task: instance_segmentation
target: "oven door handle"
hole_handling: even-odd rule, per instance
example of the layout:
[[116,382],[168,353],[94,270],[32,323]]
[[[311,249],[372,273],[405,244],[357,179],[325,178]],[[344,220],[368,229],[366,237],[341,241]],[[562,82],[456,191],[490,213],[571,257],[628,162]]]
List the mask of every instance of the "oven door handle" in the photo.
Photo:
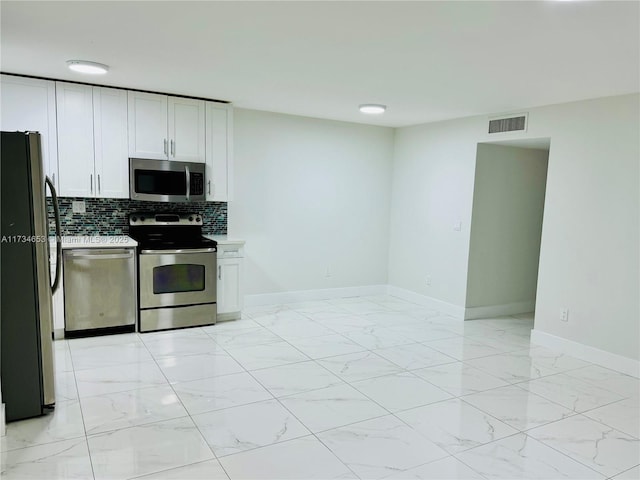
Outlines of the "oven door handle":
[[140,254],[153,254],[157,255],[170,254],[185,254],[206,253],[215,252],[218,250],[214,247],[209,248],[185,249],[154,250],[145,249],[147,250],[141,250]]
[[190,170],[188,165],[185,166],[186,182],[186,200],[189,201],[190,199]]

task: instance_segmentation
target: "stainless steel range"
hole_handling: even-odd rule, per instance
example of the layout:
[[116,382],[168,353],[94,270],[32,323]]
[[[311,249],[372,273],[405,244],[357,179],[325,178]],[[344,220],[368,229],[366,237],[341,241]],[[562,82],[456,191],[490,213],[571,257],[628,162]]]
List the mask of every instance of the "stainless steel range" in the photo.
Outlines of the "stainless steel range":
[[129,215],[129,235],[138,242],[139,300],[139,331],[143,332],[214,324],[216,320],[216,257],[217,243],[202,236],[203,219],[201,215],[196,213],[158,213],[138,212]]

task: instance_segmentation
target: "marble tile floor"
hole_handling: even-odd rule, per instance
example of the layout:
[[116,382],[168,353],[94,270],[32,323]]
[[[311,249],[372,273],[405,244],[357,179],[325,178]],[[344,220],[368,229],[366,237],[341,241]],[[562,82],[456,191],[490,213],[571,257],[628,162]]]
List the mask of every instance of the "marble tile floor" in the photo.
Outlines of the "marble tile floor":
[[632,479],[640,477],[640,380],[530,344],[532,314],[461,322],[436,311],[389,296],[338,299],[246,309],[242,319],[202,328],[55,341],[58,404],[53,414],[7,425],[7,435],[0,440],[1,479],[273,479]]

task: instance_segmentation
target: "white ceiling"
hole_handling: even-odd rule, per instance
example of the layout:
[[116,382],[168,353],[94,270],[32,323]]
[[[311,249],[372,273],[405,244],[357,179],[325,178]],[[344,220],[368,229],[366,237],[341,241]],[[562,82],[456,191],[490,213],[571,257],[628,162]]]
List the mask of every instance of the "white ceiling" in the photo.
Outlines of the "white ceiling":
[[[507,112],[543,105],[640,91],[640,14],[638,2],[553,1],[513,2],[237,2],[30,2],[1,1],[1,71],[227,100],[239,107],[389,126],[401,126],[480,114]],[[111,71],[104,77],[87,77],[68,71],[64,61],[71,59],[92,60],[110,65]],[[365,116],[356,110],[360,103],[382,103],[388,105],[387,113],[379,117]]]

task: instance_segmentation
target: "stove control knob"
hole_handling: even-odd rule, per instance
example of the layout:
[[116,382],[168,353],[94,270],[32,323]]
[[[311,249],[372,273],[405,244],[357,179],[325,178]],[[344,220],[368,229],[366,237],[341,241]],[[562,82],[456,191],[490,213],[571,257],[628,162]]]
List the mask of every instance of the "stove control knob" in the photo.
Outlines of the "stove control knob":
[[201,221],[201,218],[200,217],[196,217],[196,221],[199,222]]
[[189,218],[190,223],[191,222],[193,221],[193,217],[191,215]]
[[141,218],[140,216],[140,221],[144,222],[145,221],[145,217],[143,215]]
[[137,217],[135,216],[134,216],[131,218],[132,222],[136,222],[137,221]]

